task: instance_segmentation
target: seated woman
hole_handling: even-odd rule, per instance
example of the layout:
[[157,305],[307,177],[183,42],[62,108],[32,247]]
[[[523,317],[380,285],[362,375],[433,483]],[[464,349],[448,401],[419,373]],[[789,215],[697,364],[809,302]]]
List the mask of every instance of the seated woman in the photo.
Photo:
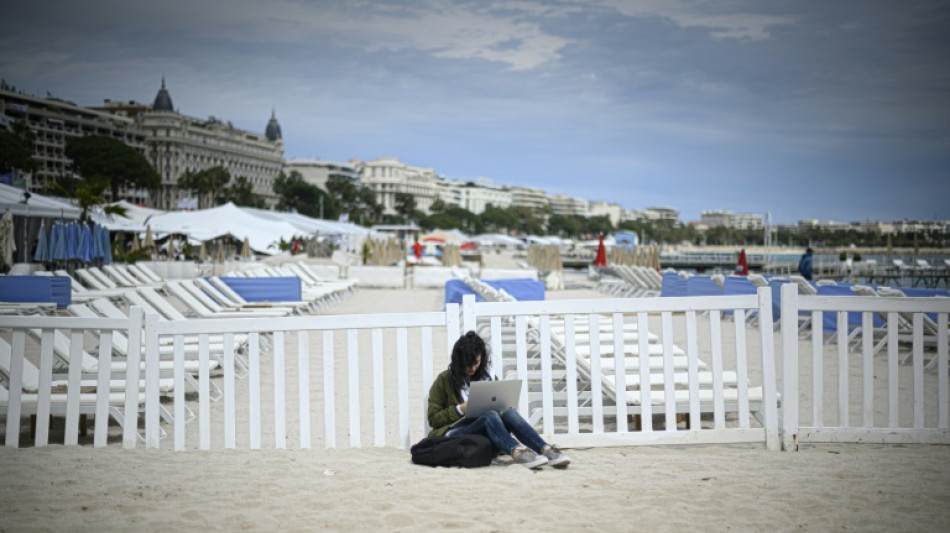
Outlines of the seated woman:
[[495,449],[511,455],[515,462],[529,468],[534,468],[545,465],[565,468],[571,460],[556,447],[546,443],[531,425],[521,417],[517,410],[510,408],[501,413],[490,410],[483,413],[466,424],[451,426],[464,416],[467,405],[469,386],[470,382],[492,380],[490,372],[490,358],[484,341],[473,330],[462,336],[454,345],[449,368],[438,375],[430,389],[428,403],[428,421],[432,429],[428,436],[479,434],[486,436],[490,439]]

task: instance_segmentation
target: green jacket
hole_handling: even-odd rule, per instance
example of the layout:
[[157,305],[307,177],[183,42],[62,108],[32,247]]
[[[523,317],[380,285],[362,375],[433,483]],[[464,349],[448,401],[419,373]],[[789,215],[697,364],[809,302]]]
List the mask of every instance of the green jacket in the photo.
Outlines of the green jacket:
[[428,422],[432,429],[428,436],[441,436],[448,430],[451,425],[462,417],[455,407],[462,402],[459,396],[455,391],[449,371],[445,370],[438,375],[431,386],[429,393],[427,415]]

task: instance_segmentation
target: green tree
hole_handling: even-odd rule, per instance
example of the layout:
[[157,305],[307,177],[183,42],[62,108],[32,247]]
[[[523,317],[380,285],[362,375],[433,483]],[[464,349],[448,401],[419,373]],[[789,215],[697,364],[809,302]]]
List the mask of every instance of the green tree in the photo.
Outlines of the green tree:
[[539,235],[544,233],[544,222],[542,217],[544,213],[528,207],[522,206],[510,206],[507,210],[510,215],[515,219],[516,223],[512,229],[516,229],[523,234],[530,234]]
[[242,176],[234,179],[230,185],[224,189],[224,200],[232,202],[236,205],[258,208],[264,208],[266,204],[264,198],[253,192],[253,186],[248,178]]
[[376,203],[376,195],[370,188],[363,186],[358,186],[347,177],[339,175],[330,175],[327,181],[327,191],[338,201],[341,212],[348,214],[350,221],[355,223],[362,221],[369,224],[380,219],[383,208]]
[[[223,191],[231,179],[230,173],[223,166],[217,166],[195,172],[187,171],[178,179],[178,184],[180,188],[192,190],[198,194],[198,207],[212,207],[226,201]],[[202,203],[202,197],[206,197],[208,201]]]
[[0,174],[7,174],[15,169],[32,173],[36,167],[36,162],[32,157],[35,135],[28,127],[18,120],[13,125],[13,131],[0,130]]
[[511,229],[516,229],[518,222],[517,217],[505,209],[496,207],[491,204],[487,204],[485,210],[480,214],[480,218],[487,231],[492,232],[508,233]]
[[126,215],[126,208],[115,205],[105,205],[108,201],[103,195],[109,184],[104,178],[82,179],[76,179],[66,176],[58,176],[53,183],[53,187],[66,197],[75,200],[80,208],[80,222],[85,222],[88,218],[89,211],[98,206],[103,206],[103,211],[108,214]]
[[447,207],[446,203],[442,199],[438,197],[433,201],[430,207],[430,213],[441,213],[445,211]]
[[306,182],[298,171],[292,171],[289,176],[282,173],[275,181],[274,190],[280,199],[277,205],[277,210],[294,211],[315,218],[320,218],[320,203],[323,202],[323,217],[331,219],[338,219],[340,211],[339,204],[335,198],[315,185]]
[[416,212],[416,203],[415,198],[412,194],[406,193],[396,193],[394,200],[394,207],[396,211],[402,218],[404,223],[409,223],[412,219]]
[[111,194],[111,198],[114,202],[119,199],[118,191],[120,186],[144,188],[154,190],[160,186],[160,178],[144,156],[135,149],[115,138],[104,136],[87,136],[83,137],[69,137],[66,142],[65,153],[72,161],[73,169],[85,179],[107,180]]

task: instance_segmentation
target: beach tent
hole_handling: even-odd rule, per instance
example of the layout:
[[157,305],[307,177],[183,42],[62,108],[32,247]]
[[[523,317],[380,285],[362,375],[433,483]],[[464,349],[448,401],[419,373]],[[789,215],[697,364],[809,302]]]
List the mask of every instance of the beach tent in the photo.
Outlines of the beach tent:
[[494,246],[515,247],[524,246],[524,242],[519,239],[503,234],[483,234],[469,238],[468,240],[482,246]]
[[369,229],[349,222],[339,222],[315,218],[297,213],[271,211],[255,208],[239,207],[244,211],[267,220],[288,222],[305,234],[329,235],[371,237],[375,236],[382,238]]
[[67,200],[44,196],[36,193],[28,193],[22,189],[0,183],[0,213],[9,212],[16,216],[56,218],[75,220],[80,217],[80,209],[70,204]]
[[154,215],[147,220],[153,232],[164,234],[183,234],[200,241],[206,241],[229,235],[239,240],[247,238],[252,249],[259,253],[271,255],[279,252],[278,244],[281,239],[288,242],[305,232],[284,220],[269,220],[255,215],[230,203],[212,208],[192,211],[170,212]]

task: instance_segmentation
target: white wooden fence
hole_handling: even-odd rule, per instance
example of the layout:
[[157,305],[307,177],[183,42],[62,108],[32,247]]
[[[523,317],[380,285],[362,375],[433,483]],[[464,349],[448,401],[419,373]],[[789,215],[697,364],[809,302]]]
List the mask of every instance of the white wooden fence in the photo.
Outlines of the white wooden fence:
[[[475,302],[472,295],[463,304],[463,330],[475,329],[479,317],[490,321],[487,330],[496,369],[506,367],[506,358],[514,358],[517,377],[530,383],[523,392],[519,411],[532,415],[531,390],[540,401],[542,435],[548,440],[568,446],[759,442],[774,450],[779,448],[777,405],[774,370],[773,331],[771,327],[758,328],[761,398],[750,400],[745,314],[758,311],[771,325],[771,292],[763,288],[755,295],[702,298],[631,298],[521,302]],[[685,321],[688,395],[680,394],[674,369],[673,314],[682,314]],[[726,397],[723,332],[721,317],[724,312],[734,313],[734,371],[737,376],[734,400]],[[697,321],[700,314],[708,315],[711,390],[700,390]],[[663,376],[654,380],[651,358],[649,317],[658,314]],[[534,357],[541,378],[532,389],[529,361],[528,330],[537,328],[537,353]],[[636,361],[629,359],[632,349],[624,341],[627,320],[636,332]],[[514,349],[503,347],[505,321],[515,326]],[[632,387],[625,367],[635,364],[638,369],[638,383],[651,385]],[[590,326],[607,314],[611,319],[607,332]],[[563,322],[563,336],[552,337],[552,321]],[[688,428],[679,428],[676,414],[687,414],[691,423]],[[564,374],[562,391],[554,386],[554,368]],[[587,342],[580,341],[576,333],[583,323],[588,324]],[[713,415],[712,428],[702,428],[701,419],[707,412]],[[653,415],[664,415],[662,430],[653,428]],[[734,425],[727,424],[726,410],[738,413]],[[758,415],[761,427],[750,427],[753,412]],[[578,390],[578,384],[585,382],[589,385],[588,395]],[[640,430],[628,427],[631,420],[639,420]],[[581,348],[589,351],[589,358],[576,355]],[[551,348],[555,337],[560,343],[559,349]],[[601,342],[599,337],[611,337],[610,342]],[[604,370],[612,362],[613,373]],[[590,426],[582,430],[582,419]]]
[[[19,446],[24,416],[37,413],[35,446],[49,443],[49,415],[65,416],[64,444],[78,444],[80,414],[95,416],[94,446],[109,445],[109,416],[123,423],[121,445],[187,449],[290,447],[388,445],[406,447],[424,435],[428,389],[461,332],[476,329],[490,341],[496,374],[528,382],[519,410],[534,421],[547,440],[566,446],[759,442],[771,449],[794,449],[798,442],[948,442],[947,300],[801,297],[790,284],[782,293],[782,396],[778,396],[769,289],[743,296],[480,303],[447,306],[445,312],[330,316],[162,321],[133,307],[128,319],[0,316],[0,333],[11,342],[8,396],[0,400],[0,417],[6,420],[5,445]],[[838,312],[842,325],[848,311],[863,311],[867,325],[860,358],[850,353],[839,332],[836,361],[827,361],[820,323],[822,311]],[[832,374],[840,383],[835,424],[824,422],[823,370],[855,366],[863,369],[859,421],[849,414],[858,398],[848,388],[848,370]],[[874,339],[870,313],[885,313],[889,320],[886,365],[872,356]],[[813,359],[799,361],[798,311],[814,314]],[[911,367],[898,366],[899,319],[903,313],[912,313]],[[25,354],[40,362],[37,390],[23,391]],[[113,343],[126,336],[129,356],[124,367],[112,366]],[[98,349],[96,376],[83,375],[84,345]],[[64,394],[53,385],[55,359],[69,362]],[[934,340],[936,374],[925,372],[924,349]],[[930,340],[922,313],[937,313],[938,333]],[[748,336],[744,318],[758,312],[761,326]],[[684,356],[675,355],[674,330],[685,333]],[[886,398],[887,423],[874,417],[874,407]],[[887,378],[887,395],[878,393],[873,371]],[[812,421],[799,423],[799,407],[812,405]],[[689,361],[685,374],[678,374],[671,361],[681,356]],[[799,386],[798,375],[806,375],[811,360],[813,386]],[[705,360],[712,381],[701,383],[699,368]],[[899,424],[907,407],[912,410],[910,424]],[[660,360],[660,375],[649,371],[656,357]],[[726,373],[735,373],[733,390],[725,381]],[[684,428],[677,415],[689,415],[689,426]],[[221,400],[213,402],[215,385],[221,387]],[[760,387],[760,396],[751,398],[751,390]],[[588,327],[604,320],[606,328]],[[631,380],[652,386],[631,386]]]
[[[921,443],[950,443],[948,424],[950,417],[950,373],[948,369],[948,317],[950,298],[909,298],[810,296],[799,295],[795,285],[783,285],[781,296],[783,445],[785,449],[796,449],[799,443],[826,442]],[[851,354],[848,337],[855,332],[848,325],[848,313],[861,312],[860,352]],[[805,348],[812,356],[799,358],[800,342],[797,331],[800,319],[811,320],[811,334]],[[836,330],[831,344],[825,341],[823,318],[825,312],[834,313]],[[832,398],[823,397],[828,379],[836,380],[837,394]],[[902,344],[911,346],[906,357],[911,366],[898,364]],[[932,360],[925,364],[925,345],[933,346]],[[878,331],[874,326],[875,315],[887,324]],[[875,347],[886,343],[886,354],[875,355]],[[799,377],[811,373],[811,383],[799,383]],[[812,406],[809,419],[800,406]],[[937,321],[932,321],[924,313],[937,313]],[[935,367],[936,373],[925,372],[925,366]],[[851,381],[856,378],[858,382],[853,389]]]

